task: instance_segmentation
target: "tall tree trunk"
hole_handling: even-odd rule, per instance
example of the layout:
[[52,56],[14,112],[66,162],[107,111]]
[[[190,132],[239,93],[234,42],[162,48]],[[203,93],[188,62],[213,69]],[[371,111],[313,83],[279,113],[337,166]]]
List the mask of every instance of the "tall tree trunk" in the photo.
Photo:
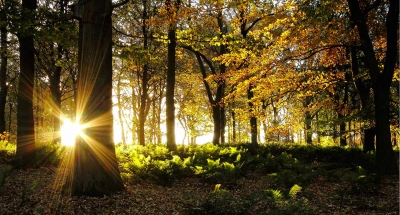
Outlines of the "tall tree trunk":
[[236,143],[236,128],[237,130],[236,125],[236,115],[234,111],[235,110],[231,110],[232,124],[232,142],[235,143]]
[[28,168],[34,165],[35,155],[35,132],[34,125],[33,102],[34,76],[34,66],[35,62],[34,57],[34,39],[27,28],[29,19],[33,18],[32,14],[36,9],[37,0],[22,0],[22,21],[21,32],[19,32],[20,56],[20,75],[18,85],[18,93],[17,98],[18,102],[17,111],[17,145],[15,166],[19,168]]
[[256,148],[258,146],[257,135],[257,128],[258,130],[257,123],[257,118],[255,117],[255,113],[254,106],[251,100],[254,96],[254,94],[252,91],[252,85],[250,85],[248,90],[247,91],[248,98],[249,102],[248,103],[250,111],[251,116],[250,118],[251,144],[253,148]]
[[[50,88],[52,103],[53,108],[57,114],[53,116],[53,142],[56,143],[61,141],[60,132],[60,127],[61,121],[60,123],[61,105],[61,91],[60,87],[61,79],[61,73],[62,67],[55,67],[53,74],[49,76]],[[62,51],[61,45],[60,47],[59,45],[58,51]]]
[[[6,131],[5,114],[5,108],[7,100],[6,101],[8,89],[7,82],[7,65],[8,61],[7,52],[7,38],[8,32],[6,27],[2,27],[0,30],[1,30],[0,49],[1,60],[0,73],[0,133]],[[4,18],[2,15],[1,19],[5,22],[6,14],[4,14]]]
[[142,87],[142,94],[140,95],[139,124],[138,134],[139,136],[139,144],[143,146],[145,145],[145,132],[146,112],[147,103],[148,91],[148,80],[149,82],[148,73],[148,64],[146,63],[143,67]]
[[[305,140],[308,145],[311,145],[312,143],[312,131],[311,127],[312,121],[312,116],[309,110],[306,110],[305,115]],[[313,99],[309,96],[308,95],[305,99],[304,103],[304,107],[307,108],[309,107],[307,106],[311,103],[311,99]]]
[[162,81],[160,81],[159,97],[158,100],[157,118],[157,143],[162,143],[162,139],[161,122],[161,117],[162,105],[163,95],[164,87],[162,83],[164,82]]
[[126,140],[125,129],[123,117],[123,108],[121,96],[121,75],[119,75],[116,88],[117,92],[116,93],[118,109],[118,117],[121,129],[122,144],[125,145],[126,145]]
[[[149,71],[149,67],[146,58],[144,66],[143,67],[142,84],[141,89],[142,87],[142,92],[140,96],[140,100],[139,121],[139,133],[138,131],[139,139],[139,144],[143,146],[145,145],[145,130],[146,114],[146,110],[148,93]],[[142,28],[143,38],[143,48],[146,52],[148,48],[147,21],[147,2],[143,0]],[[174,55],[175,57],[175,52]]]
[[352,18],[358,28],[357,28],[363,49],[362,49],[368,63],[368,69],[373,85],[374,94],[375,114],[376,136],[376,160],[378,168],[381,172],[389,174],[396,174],[398,171],[398,167],[390,139],[390,97],[389,99],[391,85],[398,56],[398,49],[397,45],[399,24],[398,26],[399,14],[399,0],[390,0],[386,21],[387,39],[384,68],[382,72],[380,71],[378,62],[375,53],[372,40],[369,35],[369,30],[367,25],[366,14],[363,14],[360,8],[358,0],[347,0]]
[[175,134],[175,117],[174,94],[175,90],[176,56],[176,43],[177,45],[176,36],[176,14],[180,4],[180,0],[179,0],[173,5],[170,0],[166,0],[166,6],[173,23],[169,23],[168,38],[168,57],[167,55],[168,61],[167,77],[166,94],[166,126],[167,146],[170,151],[175,151],[177,150]]
[[[373,108],[370,107],[372,102],[370,96],[370,92],[371,88],[368,83],[363,82],[363,81],[359,76],[359,69],[357,57],[357,50],[354,46],[350,48],[351,64],[354,82],[361,102],[362,118],[365,121],[369,121],[368,116],[369,114],[373,114],[369,111]],[[367,128],[363,130],[363,149],[364,153],[375,150],[375,127],[376,126],[372,125]]]
[[[258,128],[257,123],[257,117],[256,119],[255,114],[254,105],[252,101],[251,101],[254,96],[254,92],[252,92],[253,86],[251,83],[247,91],[247,94],[249,102],[248,103],[251,116],[250,119],[250,126],[251,140],[251,144],[255,149],[258,145],[258,143],[257,139],[258,135],[257,132]],[[255,24],[258,21],[251,23],[250,27],[247,28],[247,21],[248,21],[245,17],[245,11],[241,10],[239,14],[241,24],[240,26],[241,34],[245,40],[246,39],[248,33]],[[224,25],[220,24],[219,24],[220,28]],[[228,32],[223,32],[226,33]]]
[[[61,122],[60,118],[61,112],[61,91],[60,87],[61,81],[61,77],[62,67],[60,66],[55,66],[54,71],[51,72],[54,74],[48,74],[50,81],[50,86],[51,96],[53,108],[56,112],[56,114],[53,118],[53,141],[54,143],[61,142],[61,134],[60,136]],[[64,49],[60,43],[58,43],[57,46],[57,61],[63,60],[62,59]],[[68,2],[68,1],[64,0],[60,1],[60,8],[59,10],[61,14],[65,14],[65,7],[67,6]],[[56,62],[54,62],[54,65],[56,65]]]
[[171,29],[168,32],[168,37],[169,41],[168,48],[168,68],[167,75],[166,98],[166,125],[167,145],[168,149],[172,151],[176,151],[175,125],[175,109],[174,102],[175,80],[175,70],[176,38],[176,34],[175,30]]
[[137,116],[136,113],[138,112],[137,107],[137,103],[138,103],[137,99],[138,95],[136,95],[136,93],[135,84],[133,84],[134,80],[134,74],[131,74],[131,86],[132,98],[131,100],[132,114],[133,112],[131,121],[132,123],[132,127],[130,128],[132,141],[133,142],[138,143],[135,141],[138,141],[138,130],[139,132],[137,121],[138,121],[136,117]]
[[77,116],[80,120],[80,124],[84,125],[83,135],[79,136],[76,141],[74,149],[74,156],[72,172],[66,185],[71,185],[63,187],[70,195],[103,196],[124,189],[118,167],[113,139],[112,95],[112,19],[111,21],[112,7],[111,0],[89,0],[84,2],[84,8],[82,20],[80,22],[81,27],[80,38],[79,65],[77,105]]
[[[347,107],[346,106],[348,102],[348,94],[349,88],[348,84],[349,78],[348,80],[348,75],[346,72],[346,80],[344,94],[343,100],[342,104],[343,104],[338,111],[338,119],[340,123],[339,125],[340,141],[340,146],[346,146],[347,144],[347,139],[345,135],[346,131],[346,127],[345,116],[347,111],[346,110]],[[345,110],[340,110],[343,109]]]
[[[276,105],[275,105],[273,100],[271,98],[271,104],[273,111],[273,122],[272,120],[273,127],[277,128],[279,126],[278,117],[278,111]],[[280,140],[280,135],[278,131],[275,131],[274,133],[274,137],[278,143]]]

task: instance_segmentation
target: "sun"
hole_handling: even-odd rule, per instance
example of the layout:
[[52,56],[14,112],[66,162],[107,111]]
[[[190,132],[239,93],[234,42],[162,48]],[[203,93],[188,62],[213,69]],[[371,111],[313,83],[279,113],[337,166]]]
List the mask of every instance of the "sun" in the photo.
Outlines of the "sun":
[[67,146],[74,146],[75,140],[77,135],[79,135],[82,131],[82,126],[77,123],[72,123],[70,119],[64,119],[63,122],[63,124],[60,131],[61,137],[61,141],[62,145]]

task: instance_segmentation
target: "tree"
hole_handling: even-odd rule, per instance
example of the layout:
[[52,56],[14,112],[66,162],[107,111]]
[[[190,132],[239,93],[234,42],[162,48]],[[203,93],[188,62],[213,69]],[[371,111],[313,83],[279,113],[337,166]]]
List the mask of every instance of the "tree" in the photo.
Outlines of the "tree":
[[168,149],[172,151],[176,151],[176,147],[175,128],[175,112],[174,97],[175,87],[176,53],[176,46],[177,42],[176,33],[176,25],[177,13],[181,4],[180,0],[176,0],[174,4],[170,0],[166,0],[166,6],[168,13],[169,18],[168,41],[168,57],[167,55],[168,60],[166,92],[166,125],[167,141],[167,145]]
[[78,5],[75,5],[76,12],[83,8],[83,14],[77,14],[80,19],[78,66],[79,65],[77,103],[77,117],[80,123],[84,128],[83,133],[77,138],[74,149],[74,157],[72,171],[69,176],[67,184],[71,186],[69,191],[71,195],[103,196],[124,189],[120,175],[116,158],[115,147],[113,140],[112,94],[112,20],[111,18],[113,6],[110,0],[104,0],[98,1],[91,0],[87,1],[80,1]]
[[[2,132],[6,131],[5,114],[6,101],[8,89],[7,82],[7,66],[8,62],[7,47],[8,39],[7,41],[8,32],[7,27],[5,23],[7,23],[7,13],[4,11],[2,11],[0,20],[1,19],[4,23],[0,28],[0,35],[1,33],[0,42],[0,54],[1,58],[0,75],[0,132]],[[6,8],[6,3],[2,3],[3,10],[7,9]]]
[[358,0],[347,0],[351,15],[351,19],[357,27],[358,35],[362,46],[362,50],[368,63],[367,65],[372,84],[374,98],[375,112],[376,138],[376,160],[378,168],[382,173],[394,174],[398,172],[398,167],[391,143],[390,122],[390,89],[398,56],[398,52],[397,45],[398,37],[399,1],[395,0],[390,0],[388,11],[386,18],[386,29],[387,33],[386,40],[386,49],[384,66],[381,72],[374,48],[374,45],[369,34],[369,28],[366,17],[368,12],[375,9],[381,5],[382,1],[378,0],[373,3],[375,4],[364,6],[363,11]]
[[[40,16],[41,18],[38,30],[35,35],[36,39],[36,56],[37,80],[42,82],[46,89],[49,89],[49,95],[38,94],[40,103],[46,104],[46,108],[51,109],[51,116],[47,117],[50,122],[50,126],[53,136],[53,143],[61,142],[60,132],[61,120],[64,114],[61,109],[62,96],[66,94],[65,91],[69,77],[67,76],[68,66],[72,61],[68,60],[67,57],[75,44],[70,44],[76,40],[76,26],[67,16],[66,8],[69,0],[63,0],[56,2],[47,2],[43,5],[39,5]],[[42,74],[43,71],[45,77],[41,78]]]
[[17,145],[15,167],[26,168],[33,166],[35,157],[35,134],[34,125],[33,102],[34,74],[34,67],[35,63],[34,56],[34,38],[32,32],[32,26],[31,24],[34,19],[33,12],[36,10],[37,4],[36,0],[22,0],[21,22],[20,31],[18,34],[20,49],[20,73],[18,85],[18,93],[17,98],[18,102],[17,111]]
[[[350,47],[350,58],[351,62],[352,74],[354,78],[355,86],[359,97],[362,114],[362,119],[367,122],[373,120],[369,120],[369,116],[372,112],[372,103],[370,95],[371,87],[370,81],[364,80],[361,78],[362,76],[360,73],[360,66],[358,62],[357,50],[356,47]],[[375,149],[374,140],[375,142],[375,125],[369,125],[374,123],[369,122],[367,127],[362,130],[364,139],[363,148],[364,152],[374,151]]]
[[[205,1],[202,5],[198,6],[198,13],[203,17],[198,19],[198,22],[192,22],[189,24],[190,28],[179,33],[182,36],[189,38],[181,41],[187,43],[181,46],[194,53],[199,66],[206,92],[212,112],[212,117],[214,126],[212,143],[216,145],[225,143],[225,128],[226,124],[225,107],[223,99],[225,95],[226,82],[224,76],[227,70],[227,66],[223,63],[218,62],[214,62],[214,57],[222,56],[228,52],[228,47],[224,40],[228,33],[228,24],[224,15],[225,6],[223,2],[214,3]],[[208,11],[203,11],[205,8],[213,8]],[[199,39],[202,43],[193,43]]]

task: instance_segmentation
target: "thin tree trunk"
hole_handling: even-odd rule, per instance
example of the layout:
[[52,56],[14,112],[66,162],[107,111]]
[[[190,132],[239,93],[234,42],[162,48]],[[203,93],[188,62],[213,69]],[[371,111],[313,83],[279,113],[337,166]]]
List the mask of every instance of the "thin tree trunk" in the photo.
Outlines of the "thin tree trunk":
[[236,129],[237,131],[236,124],[236,115],[234,111],[234,110],[231,111],[232,121],[232,141],[233,143],[237,143],[236,138]]
[[251,100],[254,96],[254,93],[252,92],[252,88],[254,88],[250,85],[248,90],[247,93],[249,102],[248,103],[250,111],[251,116],[250,118],[251,144],[253,148],[256,148],[258,146],[257,135],[257,128],[258,130],[257,123],[257,119],[255,116],[255,112],[253,102],[252,104]]
[[[145,130],[146,114],[146,110],[148,93],[149,71],[149,67],[147,61],[148,60],[144,60],[146,61],[144,65],[143,64],[142,86],[142,92],[140,96],[140,101],[139,122],[139,129],[138,133],[139,137],[139,144],[143,146],[145,145]],[[148,48],[147,22],[147,2],[143,0],[143,9],[142,22],[143,44],[143,48],[146,52]]]
[[[305,113],[305,140],[308,145],[311,145],[312,143],[312,132],[311,128],[312,120],[312,116],[309,110],[306,110]],[[308,106],[311,102],[312,97],[308,96],[305,98],[304,107],[307,108],[308,108]]]
[[[49,75],[50,88],[52,103],[52,107],[56,114],[56,115],[53,116],[53,141],[54,143],[61,142],[60,130],[61,124],[60,120],[61,108],[61,91],[60,87],[61,79],[61,72],[62,68],[60,67],[55,67],[55,68],[52,75]],[[62,51],[61,45],[60,47],[59,45],[58,51]],[[61,56],[58,57],[61,58]]]
[[[139,138],[139,144],[143,146],[145,145],[145,129],[146,115],[146,111],[148,92],[148,80],[149,82],[148,75],[148,64],[146,63],[143,67],[142,87],[142,93],[140,97],[140,99],[139,126],[138,132]],[[146,47],[147,45],[147,40],[146,42]]]
[[161,118],[162,104],[163,96],[164,86],[162,86],[162,81],[160,81],[159,98],[158,102],[157,123],[157,143],[162,143],[162,139],[161,122]]
[[124,125],[123,114],[123,108],[121,96],[121,76],[118,77],[117,87],[117,91],[116,93],[118,105],[118,117],[121,129],[122,144],[125,145],[126,145],[125,127]]

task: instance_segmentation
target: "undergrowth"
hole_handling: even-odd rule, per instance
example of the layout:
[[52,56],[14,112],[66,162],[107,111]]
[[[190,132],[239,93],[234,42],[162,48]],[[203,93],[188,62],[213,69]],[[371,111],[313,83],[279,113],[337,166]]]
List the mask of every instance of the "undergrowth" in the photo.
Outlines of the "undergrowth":
[[[307,196],[307,187],[321,177],[328,181],[342,180],[350,185],[348,189],[337,189],[335,197],[345,204],[345,195],[366,195],[378,193],[381,178],[375,168],[375,152],[364,154],[360,148],[352,147],[290,145],[278,144],[268,144],[259,146],[254,154],[254,149],[250,150],[249,144],[233,144],[217,146],[212,144],[199,145],[179,146],[177,152],[171,152],[163,145],[150,144],[145,146],[135,145],[119,145],[115,148],[120,167],[121,175],[126,183],[133,183],[138,180],[150,181],[163,186],[170,186],[177,180],[187,177],[196,177],[206,183],[216,185],[215,189],[204,202],[195,202],[189,193],[183,204],[183,210],[190,214],[315,214],[309,206],[306,199],[301,196]],[[37,165],[58,165],[65,154],[66,148],[57,144],[47,143],[36,148]],[[262,177],[268,185],[265,189],[237,195],[232,193],[238,180],[248,177],[254,173]],[[15,145],[1,140],[0,145],[0,164],[10,164],[15,154]],[[10,166],[0,167],[0,188],[7,174],[11,171]],[[366,207],[360,203],[360,207]]]

